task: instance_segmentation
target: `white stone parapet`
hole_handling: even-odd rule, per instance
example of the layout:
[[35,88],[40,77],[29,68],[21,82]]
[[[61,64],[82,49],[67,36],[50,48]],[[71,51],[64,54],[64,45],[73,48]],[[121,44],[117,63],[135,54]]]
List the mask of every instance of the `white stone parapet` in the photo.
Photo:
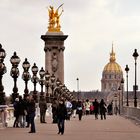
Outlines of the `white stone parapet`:
[[13,120],[14,116],[14,110],[13,105],[8,105],[10,106],[6,105],[0,105],[0,127],[4,127],[3,128],[8,126]]
[[121,114],[122,115],[126,117],[140,122],[140,108],[132,107],[123,107]]

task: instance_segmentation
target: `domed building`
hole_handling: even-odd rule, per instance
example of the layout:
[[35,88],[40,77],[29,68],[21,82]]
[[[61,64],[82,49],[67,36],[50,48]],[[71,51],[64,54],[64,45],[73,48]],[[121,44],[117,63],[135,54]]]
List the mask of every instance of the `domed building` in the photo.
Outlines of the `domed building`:
[[113,48],[113,44],[112,46],[112,50],[110,54],[110,56],[109,63],[106,64],[102,73],[101,86],[101,92],[104,93],[110,93],[114,92],[113,93],[118,91],[118,87],[120,86],[121,81],[123,77],[123,73],[121,68],[119,64],[116,61],[115,54]]

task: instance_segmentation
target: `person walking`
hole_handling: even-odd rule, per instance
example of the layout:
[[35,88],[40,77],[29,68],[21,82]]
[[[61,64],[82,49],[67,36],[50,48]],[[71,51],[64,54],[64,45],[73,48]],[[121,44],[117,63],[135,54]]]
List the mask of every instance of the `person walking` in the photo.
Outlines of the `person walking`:
[[26,111],[26,106],[24,100],[23,101],[22,96],[19,96],[19,123],[21,128],[24,128],[25,126],[26,118],[25,109]]
[[25,113],[26,111],[25,115],[26,113],[26,124],[27,122],[26,128],[28,128],[30,124],[29,115],[29,104],[30,100],[29,97],[30,99],[29,95],[27,96],[25,96],[24,99],[25,109],[26,107],[25,111],[26,109]]
[[53,119],[52,123],[57,123],[57,114],[56,113],[58,105],[58,102],[56,98],[55,97],[52,103],[52,107],[51,105],[52,109],[52,119]]
[[78,99],[77,106],[77,111],[78,117],[80,122],[81,121],[83,113],[83,105],[81,101],[79,100]]
[[89,115],[90,113],[90,103],[89,99],[86,99],[85,105],[86,115]]
[[14,114],[15,120],[13,126],[14,127],[19,127],[19,98],[16,98],[14,104],[13,103],[14,109]]
[[72,113],[74,119],[76,116],[77,105],[77,101],[75,100],[76,99],[72,100]]
[[29,121],[31,125],[31,131],[30,129],[29,133],[36,133],[35,124],[34,120],[35,116],[36,107],[35,106],[35,101],[33,97],[31,95],[29,98],[29,105],[28,103],[29,106],[28,107],[29,111],[28,109],[29,117]]
[[99,119],[98,118],[99,110],[99,103],[96,98],[95,101],[93,103],[94,108],[95,120]]
[[67,99],[65,103],[67,111],[67,118],[65,119],[69,120],[70,120],[70,119],[72,112],[72,102],[71,104],[70,99]]
[[41,97],[39,102],[40,114],[40,123],[46,123],[45,119],[47,107],[47,105],[46,101],[44,97],[43,97],[42,98]]
[[60,99],[62,100],[59,100],[59,103],[56,111],[57,119],[58,130],[58,134],[59,134],[63,135],[64,133],[64,129],[65,121],[67,114],[67,110],[65,105],[64,100]]
[[103,118],[106,119],[106,111],[107,113],[106,108],[106,104],[103,99],[101,99],[100,106],[100,110],[101,120],[103,120]]

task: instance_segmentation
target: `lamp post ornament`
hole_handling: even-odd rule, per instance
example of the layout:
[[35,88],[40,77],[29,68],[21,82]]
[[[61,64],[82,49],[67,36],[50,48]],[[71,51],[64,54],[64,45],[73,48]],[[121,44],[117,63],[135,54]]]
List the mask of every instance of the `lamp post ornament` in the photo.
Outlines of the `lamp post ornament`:
[[[64,5],[62,3],[55,11],[53,6],[49,6],[48,10],[49,14],[49,22],[48,31],[51,32],[60,32],[60,27],[61,29],[60,22],[60,16],[62,15],[63,11],[64,11],[62,6]],[[59,9],[62,8],[61,12],[59,14]]]

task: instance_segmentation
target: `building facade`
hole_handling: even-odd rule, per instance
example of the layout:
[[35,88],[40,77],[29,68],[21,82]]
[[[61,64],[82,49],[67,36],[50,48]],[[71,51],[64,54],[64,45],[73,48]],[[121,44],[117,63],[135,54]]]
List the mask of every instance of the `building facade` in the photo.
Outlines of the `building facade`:
[[110,54],[110,58],[108,63],[105,66],[102,73],[101,86],[101,92],[105,94],[109,93],[108,94],[108,100],[113,100],[114,96],[116,96],[120,93],[118,93],[118,88],[119,88],[121,84],[121,80],[123,79],[123,74],[122,70],[120,66],[116,61],[115,53],[113,49],[113,44],[112,46],[112,50]]

